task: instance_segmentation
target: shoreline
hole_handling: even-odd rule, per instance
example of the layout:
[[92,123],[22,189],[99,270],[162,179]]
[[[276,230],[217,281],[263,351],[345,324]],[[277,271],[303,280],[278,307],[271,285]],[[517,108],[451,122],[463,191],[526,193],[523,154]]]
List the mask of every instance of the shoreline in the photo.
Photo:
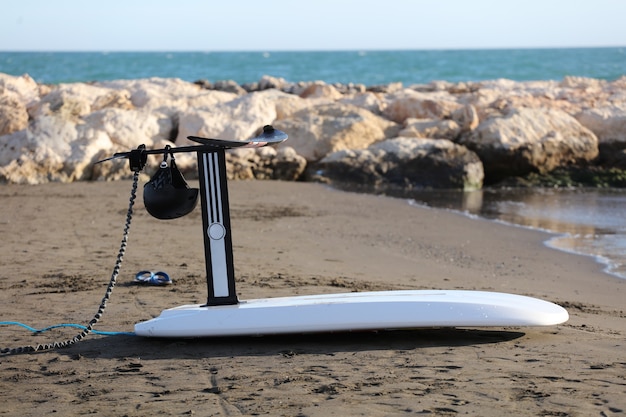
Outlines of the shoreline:
[[[409,193],[401,197],[407,199],[414,206],[448,210],[462,214],[470,218],[478,218],[511,226],[525,228],[551,234],[544,243],[548,248],[591,258],[603,267],[606,274],[622,279],[626,279],[625,269],[626,261],[619,252],[620,243],[626,239],[620,227],[619,207],[626,198],[623,189],[585,188],[554,189],[539,187],[518,189],[513,188],[504,190],[492,189],[465,193],[446,190],[420,191],[413,195]],[[610,207],[605,204],[602,213],[597,212],[597,206],[601,205],[607,197],[613,200]],[[586,214],[583,218],[572,218],[572,214]],[[576,204],[582,200],[584,204],[580,206]],[[547,199],[540,199],[543,194]],[[573,195],[577,200],[571,200]]]
[[560,251],[566,253],[593,259],[598,264],[603,267],[602,271],[609,276],[620,279],[626,280],[626,276],[620,274],[616,272],[612,272],[612,268],[618,266],[607,257],[600,255],[581,252],[576,250],[559,246],[555,241],[568,238],[576,239],[576,236],[569,233],[556,231],[544,228],[539,228],[498,219],[492,219],[468,213],[458,210],[424,206],[430,208],[438,210],[449,210],[466,216],[471,219],[482,219],[511,227],[516,227],[548,234],[549,235],[545,241],[543,241],[543,245],[550,249]]
[[[622,410],[626,316],[624,312],[624,280],[608,276],[594,260],[545,247],[546,233],[514,227],[443,210],[417,208],[400,199],[334,190],[320,184],[266,181],[230,181],[229,186],[238,295],[243,299],[287,295],[379,290],[444,288],[509,292],[545,299],[564,306],[571,315],[567,324],[542,328],[447,329],[303,336],[183,340],[91,335],[71,348],[37,354],[1,357],[0,389],[5,415],[73,415],[104,409],[113,414],[153,415],[202,414],[209,406],[216,414],[327,415],[388,415],[409,412],[445,415],[462,413],[487,416],[567,413],[572,416],[617,413]],[[104,291],[119,243],[131,182],[113,182],[2,186],[3,252],[10,255],[0,259],[0,317],[40,327],[60,322],[88,322]],[[117,287],[97,329],[122,331],[175,305],[202,303],[206,289],[199,209],[173,222],[157,221],[145,212],[139,192],[128,247]],[[23,330],[2,327],[4,344],[43,343],[75,334],[75,330],[56,330],[34,337]],[[165,270],[175,282],[169,287],[144,287],[130,284],[136,271],[144,269]]]
[[498,219],[494,219],[456,209],[435,207],[415,202],[414,206],[428,209],[448,211],[462,215],[470,219],[479,220],[485,220],[499,224],[515,228],[519,228],[548,234],[547,239],[542,242],[546,248],[574,255],[590,258],[603,267],[602,271],[613,278],[626,279],[626,276],[611,272],[611,261],[607,258],[602,256],[580,252],[570,249],[560,247],[552,241],[568,237],[575,238],[571,234],[520,224]]

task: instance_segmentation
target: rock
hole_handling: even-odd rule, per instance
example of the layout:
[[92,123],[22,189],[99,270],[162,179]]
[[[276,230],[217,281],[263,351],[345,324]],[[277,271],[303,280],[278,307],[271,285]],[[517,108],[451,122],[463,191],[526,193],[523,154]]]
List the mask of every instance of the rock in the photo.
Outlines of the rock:
[[[236,94],[227,92],[211,90],[209,91],[204,91],[199,94],[178,99],[174,102],[162,107],[156,108],[156,110],[172,115],[190,109],[194,109],[211,110],[214,106],[231,101],[238,98]],[[184,103],[180,104],[182,100]]]
[[299,96],[303,98],[324,98],[332,100],[336,100],[344,96],[333,86],[322,82],[315,82],[310,85],[301,92]]
[[109,90],[124,90],[129,92],[131,102],[134,107],[149,111],[155,110],[172,115],[180,111],[184,111],[191,107],[210,107],[218,103],[232,100],[238,96],[233,93],[209,90],[204,89],[198,85],[174,78],[167,79],[154,77],[147,79],[106,81],[95,83],[94,86],[105,88]]
[[297,154],[293,148],[289,147],[285,147],[277,150],[271,147],[265,147],[257,149],[237,149],[227,152],[226,156],[227,164],[227,177],[230,179],[259,179],[257,180],[269,179],[291,181],[298,180],[304,172],[306,167],[306,160]]
[[273,89],[282,90],[288,85],[287,81],[283,78],[274,77],[265,75],[258,81],[258,89],[261,90]]
[[119,145],[123,148],[128,149],[132,149],[144,143],[149,149],[157,141],[171,138],[173,127],[172,120],[168,117],[155,112],[150,112],[135,110],[124,110],[117,108],[106,108],[106,109],[95,111],[82,119],[89,128],[103,132],[107,134],[113,144]]
[[[64,171],[69,181],[90,180],[94,180],[94,163],[99,160],[112,155],[112,153],[119,151],[128,151],[127,147],[114,144],[108,134],[101,130],[94,129],[84,124],[79,124],[77,127],[77,138],[71,144],[71,151],[69,155],[65,157],[64,167]],[[123,175],[118,174],[118,178],[128,178],[132,176],[127,161],[124,167]]]
[[626,149],[616,150],[601,149],[600,154],[601,164],[602,168],[606,168],[610,169],[615,168],[620,170],[626,173]]
[[602,107],[586,109],[575,116],[582,125],[590,130],[597,136],[600,146],[616,150],[626,149],[626,105],[614,105]]
[[[274,158],[273,158],[271,163],[273,170],[271,177],[272,179],[288,181],[295,181],[300,179],[306,170],[307,162],[305,158],[297,154],[295,150],[291,147],[287,146],[278,149]],[[274,148],[266,148],[270,150]]]
[[[108,127],[99,125],[91,120],[75,120],[75,116],[60,112],[47,115],[41,115],[26,128],[13,134],[0,137],[0,178],[7,182],[35,184],[53,181],[64,182],[93,179],[94,171],[93,163],[120,150],[128,150],[128,144],[114,144],[107,132]],[[117,135],[127,133],[129,139],[138,133],[132,128],[127,131],[110,128],[111,132]],[[125,122],[119,122],[119,126],[125,126]],[[126,167],[126,178],[129,171]]]
[[205,89],[209,90],[213,88],[213,84],[208,80],[204,79],[200,79],[193,82],[195,83],[193,84],[197,85],[203,89]]
[[[439,81],[403,88],[401,83],[367,88],[363,85],[316,82],[288,82],[281,78],[266,76],[245,89],[231,81],[216,82],[217,86],[207,82],[190,83],[179,79],[158,78],[65,84],[50,86],[36,83],[31,77],[0,74],[0,176],[3,181],[35,182],[126,178],[131,175],[124,160],[93,167],[93,161],[143,144],[156,148],[189,144],[187,135],[244,140],[255,135],[262,125],[271,124],[287,133],[291,139],[277,149],[250,150],[230,159],[240,168],[232,171],[234,176],[244,178],[300,178],[303,167],[341,150],[360,151],[397,136],[427,139],[453,140],[480,155],[489,183],[510,175],[549,171],[574,164],[625,167],[626,133],[626,76],[614,81],[567,76],[561,81],[541,81],[519,82],[505,79],[466,83]],[[177,164],[183,171],[196,172],[195,154],[177,155]],[[156,167],[157,158],[150,158],[146,173]]]
[[551,81],[517,82],[505,79],[484,81],[475,84],[471,93],[459,97],[459,101],[473,106],[478,118],[482,120],[492,116],[501,116],[514,108],[527,107],[556,107],[555,95],[558,94],[557,88],[559,83]]
[[227,178],[231,180],[249,180],[255,178],[254,169],[258,166],[260,159],[254,149],[245,148],[247,149],[235,149],[226,153],[226,161],[227,163],[226,168]]
[[374,85],[367,87],[366,91],[376,93],[382,93],[386,94],[395,93],[403,89],[403,84],[400,82],[395,82],[393,83],[377,85]]
[[404,127],[399,133],[398,135],[404,137],[443,139],[456,140],[461,132],[461,128],[454,120],[424,119],[419,119],[409,118],[405,120]]
[[377,115],[382,115],[384,109],[387,103],[382,99],[380,95],[375,93],[369,92],[364,92],[362,93],[358,93],[342,97],[339,101],[340,103],[352,105],[365,109]]
[[93,102],[93,97],[82,95],[80,89],[76,88],[71,90],[67,90],[63,88],[59,88],[52,91],[35,104],[28,109],[31,119],[37,119],[43,116],[57,116],[64,119],[71,119],[75,121],[79,120],[81,116],[88,115],[91,111],[91,105]]
[[457,123],[460,128],[462,132],[466,132],[474,130],[479,124],[479,117],[476,109],[473,105],[467,104],[453,111],[451,115],[451,119]]
[[208,138],[245,140],[254,136],[259,127],[270,124],[277,118],[276,107],[271,99],[272,93],[257,92],[240,96],[233,100],[226,102],[217,103],[209,109],[202,108],[189,110],[180,113],[179,118],[178,134],[175,143],[179,146],[194,144],[187,139],[188,136],[196,136]]
[[268,105],[274,106],[276,114],[276,119],[283,119],[289,117],[296,112],[313,105],[313,103],[325,103],[329,101],[325,100],[302,99],[297,95],[289,94],[276,89],[267,89],[258,94],[266,100],[268,101]]
[[367,91],[367,87],[363,84],[353,83],[349,83],[347,84],[335,84],[336,89],[341,93],[345,95],[360,94],[368,92]]
[[21,76],[16,76],[0,73],[0,96],[5,96],[9,95],[21,102],[26,107],[39,100],[40,94],[47,92],[47,87],[38,85],[27,73]]
[[359,187],[363,185],[379,188],[389,186],[404,188],[443,188],[469,190],[481,189],[483,180],[483,169],[481,161],[476,154],[464,147],[447,140],[422,139],[418,138],[394,138],[375,144],[363,150],[344,150],[332,153],[320,161],[316,166],[315,179],[330,183],[349,184]]
[[65,169],[65,165],[72,153],[72,144],[77,138],[76,123],[59,117],[46,115],[39,118],[26,129],[2,137],[2,146],[0,154],[0,177],[3,181],[24,184],[37,184],[52,181],[67,182],[77,178]]
[[426,84],[414,84],[408,87],[412,90],[420,92],[425,92],[448,91],[453,88],[454,84],[451,82],[443,80],[434,80]]
[[317,161],[332,152],[344,149],[362,149],[397,132],[399,126],[364,109],[349,105],[337,103],[326,104],[304,109],[285,119],[277,120],[273,126],[288,133],[289,137],[288,146],[293,147],[299,155],[303,156],[308,161]]
[[309,81],[304,82],[304,81],[294,83],[290,83],[286,85],[282,88],[282,91],[286,93],[295,95],[300,96],[301,93],[312,84],[314,83]]
[[598,141],[595,135],[571,116],[559,110],[521,108],[512,110],[503,117],[493,116],[482,122],[473,132],[461,136],[460,143],[475,151],[483,162],[486,177],[489,182],[494,182],[508,176],[522,176],[532,172],[544,173],[565,165],[590,162],[598,156]]
[[62,117],[76,120],[81,117],[89,114],[94,111],[109,107],[124,109],[130,109],[134,108],[130,98],[130,92],[126,90],[114,90],[104,87],[82,83],[76,83],[72,84],[62,84],[54,88],[47,94],[41,97],[41,100],[29,106],[29,113],[32,118],[36,118],[42,115],[51,115],[56,114]]
[[214,83],[212,88],[215,90],[242,95],[248,92],[236,82],[232,80],[221,80]]
[[29,116],[27,110],[26,105],[15,96],[16,95],[0,95],[0,136],[5,135],[24,129],[28,126]]
[[126,90],[112,90],[104,95],[99,96],[93,100],[92,111],[97,111],[106,108],[112,108],[126,110],[131,110],[135,108],[131,100],[130,92]]
[[607,84],[606,80],[595,79],[586,77],[572,76],[565,76],[559,84],[561,87],[575,89],[580,89],[587,90],[592,89],[598,91],[604,88]]
[[446,92],[441,92],[429,94],[422,93],[412,90],[406,89],[387,97],[388,103],[383,112],[384,116],[393,121],[399,123],[403,123],[407,118],[428,119],[442,119],[449,118],[454,111],[462,107],[462,105],[456,102],[453,97]]

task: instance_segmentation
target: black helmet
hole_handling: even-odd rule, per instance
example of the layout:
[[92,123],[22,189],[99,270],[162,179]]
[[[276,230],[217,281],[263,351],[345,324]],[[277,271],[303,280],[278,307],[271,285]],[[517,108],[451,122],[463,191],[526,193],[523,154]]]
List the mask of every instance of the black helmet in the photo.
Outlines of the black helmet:
[[168,166],[167,157],[170,146],[166,146],[164,159],[158,170],[144,186],[143,198],[146,209],[153,217],[160,219],[175,219],[189,214],[195,207],[197,203],[199,190],[194,188],[190,188],[176,165],[173,155]]

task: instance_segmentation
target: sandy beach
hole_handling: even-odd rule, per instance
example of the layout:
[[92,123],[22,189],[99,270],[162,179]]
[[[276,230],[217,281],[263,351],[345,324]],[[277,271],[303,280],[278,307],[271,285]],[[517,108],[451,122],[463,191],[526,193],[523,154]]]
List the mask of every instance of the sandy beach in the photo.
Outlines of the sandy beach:
[[[543,245],[549,234],[466,217],[452,212],[410,206],[405,200],[335,191],[318,184],[269,181],[235,181],[229,183],[237,288],[240,299],[287,295],[398,289],[455,289],[501,291],[537,297],[560,304],[569,310],[570,320],[561,326],[536,328],[446,329],[294,336],[184,340],[94,335],[67,349],[0,357],[0,416],[80,415],[143,416],[165,415],[380,416],[396,415],[553,416],[614,416],[626,414],[626,282],[602,272],[602,266],[590,258],[557,251]],[[1,186],[0,321],[15,321],[37,328],[63,323],[87,324],[97,310],[111,275],[122,237],[131,181]],[[131,332],[135,323],[158,315],[165,308],[207,301],[200,209],[175,221],[158,221],[145,212],[139,190],[127,251],[117,285],[97,330]],[[64,327],[36,335],[18,326],[0,326],[2,348],[53,342],[73,337],[79,330]],[[136,271],[165,270],[175,282],[166,288],[133,285]]]

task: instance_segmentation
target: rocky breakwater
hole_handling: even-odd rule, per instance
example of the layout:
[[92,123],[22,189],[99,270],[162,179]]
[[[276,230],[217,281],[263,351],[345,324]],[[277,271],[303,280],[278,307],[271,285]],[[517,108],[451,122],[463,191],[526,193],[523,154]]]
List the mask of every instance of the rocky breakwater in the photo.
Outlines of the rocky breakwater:
[[[333,85],[321,82],[292,83],[265,75],[258,83],[242,85],[226,81],[214,83],[155,78],[52,85],[37,84],[31,77],[0,74],[0,182],[36,184],[50,181],[113,180],[131,176],[125,161],[93,165],[97,160],[144,144],[150,148],[187,145],[189,135],[242,140],[255,136],[262,125],[271,124],[289,134],[290,139],[277,148],[232,150],[227,155],[229,178],[241,179],[317,180],[333,184],[373,187],[478,189],[483,186],[535,174],[546,175],[559,170],[597,168],[619,170],[626,167],[626,76],[614,81],[567,77],[560,81],[517,82],[504,80],[464,83],[435,82],[409,86],[394,84],[381,86]],[[195,155],[177,154],[177,165],[189,176],[196,172]],[[150,158],[147,175],[158,165],[158,158]]]

